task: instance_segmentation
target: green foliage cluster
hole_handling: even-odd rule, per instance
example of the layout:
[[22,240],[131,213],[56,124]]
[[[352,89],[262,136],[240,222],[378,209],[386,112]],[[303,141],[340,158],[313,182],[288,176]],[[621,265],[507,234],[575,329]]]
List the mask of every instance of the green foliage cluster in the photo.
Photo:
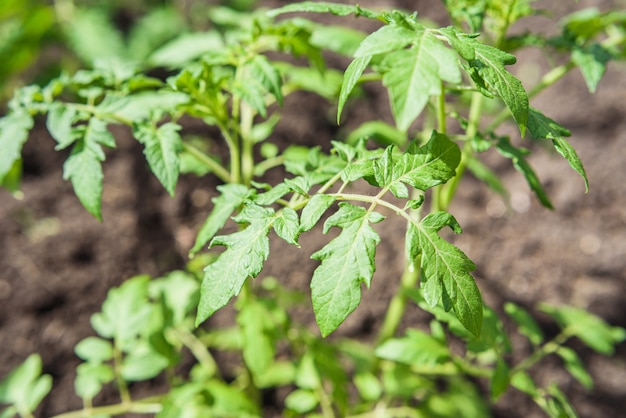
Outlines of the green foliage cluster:
[[[626,13],[583,10],[560,21],[561,34],[549,38],[533,33],[510,37],[508,28],[519,19],[538,13],[531,1],[447,0],[452,26],[437,29],[421,21],[415,12],[371,10],[357,6],[319,2],[296,3],[274,10],[244,11],[215,6],[209,13],[214,25],[209,31],[178,34],[183,23],[162,9],[145,16],[125,37],[98,13],[86,10],[74,13],[74,50],[90,68],[17,90],[0,122],[0,184],[18,191],[21,171],[21,150],[37,118],[43,116],[58,150],[71,149],[62,171],[82,204],[93,216],[102,219],[102,165],[116,141],[109,127],[125,125],[143,147],[147,165],[172,196],[181,174],[214,175],[223,183],[194,245],[188,272],[176,271],[162,278],[134,277],[110,291],[101,311],[91,318],[96,335],[78,343],[75,353],[83,360],[76,372],[76,391],[85,409],[57,416],[63,418],[144,413],[161,417],[262,416],[262,391],[279,387],[290,388],[284,403],[284,416],[489,416],[489,406],[474,382],[477,378],[488,381],[492,402],[512,387],[530,396],[550,417],[577,415],[557,385],[537,386],[528,370],[548,355],[558,355],[571,375],[589,390],[593,382],[575,351],[563,344],[574,336],[599,353],[610,355],[626,333],[577,307],[541,305],[540,309],[558,324],[561,333],[548,340],[528,311],[508,302],[503,310],[534,349],[522,362],[511,364],[509,332],[495,310],[485,305],[472,275],[475,265],[461,250],[438,235],[446,227],[459,234],[462,228],[448,209],[463,175],[470,172],[496,191],[507,194],[496,175],[479,160],[480,153],[493,148],[512,163],[544,206],[553,207],[527,157],[530,152],[497,131],[505,120],[512,119],[521,134],[551,143],[588,185],[582,161],[566,139],[571,132],[530,104],[531,98],[577,67],[593,92],[611,60],[625,58]],[[344,338],[323,339],[291,317],[291,309],[305,300],[303,294],[286,289],[271,276],[252,285],[270,255],[270,234],[298,248],[300,236],[318,228],[339,233],[309,257],[320,262],[310,281],[310,298],[321,337],[331,335],[360,304],[362,288],[370,286],[376,269],[375,254],[382,241],[375,228],[388,220],[382,211],[406,221],[405,249],[406,267],[373,346]],[[286,95],[305,89],[337,102],[337,122],[352,103],[352,94],[364,82],[380,82],[386,88],[395,125],[378,120],[365,122],[343,141],[333,141],[331,151],[293,146],[281,151],[271,141]],[[41,359],[34,354],[0,384],[0,402],[10,405],[1,416],[31,416],[52,385],[50,377],[41,374]],[[549,48],[564,54],[564,64],[554,67],[528,92],[508,67],[516,62],[515,51],[523,47]],[[284,16],[292,12],[327,13],[376,20],[381,27],[368,35],[347,27],[322,25],[301,17]],[[225,162],[212,153],[212,138],[199,143],[186,137],[182,117],[192,117],[218,129],[230,154]],[[128,383],[151,379],[164,372],[168,377],[170,392],[142,399],[133,398]],[[429,331],[398,328],[407,304],[415,304],[432,315]],[[236,297],[237,325],[222,329],[199,326]],[[234,374],[225,374],[212,357],[215,351],[238,351],[243,361]],[[120,403],[95,407],[92,400],[111,382],[120,393]],[[344,73],[328,68],[323,57],[329,51],[352,59]],[[197,360],[188,375],[178,375],[176,367],[186,351]],[[264,173],[281,166],[287,175],[277,184],[264,183]],[[148,74],[154,68],[167,68],[172,75],[163,80]],[[234,233],[219,235],[230,218],[240,227]],[[463,342],[463,353],[451,349],[451,340]],[[226,247],[221,253],[203,252],[206,247]],[[487,108],[498,110],[486,124]]]

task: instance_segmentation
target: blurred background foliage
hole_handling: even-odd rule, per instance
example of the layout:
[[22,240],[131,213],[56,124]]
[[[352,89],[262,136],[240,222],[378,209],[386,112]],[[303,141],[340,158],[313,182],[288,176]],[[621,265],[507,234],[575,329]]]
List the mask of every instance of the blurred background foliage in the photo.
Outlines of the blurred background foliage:
[[[0,5],[0,103],[5,103],[13,94],[14,88],[34,83],[42,85],[62,72],[74,72],[79,68],[96,66],[103,61],[132,63],[144,69],[161,65],[165,62],[151,62],[149,58],[160,48],[177,39],[180,43],[169,46],[179,50],[184,47],[192,50],[201,42],[201,37],[190,38],[190,34],[206,32],[212,29],[208,14],[228,10],[234,12],[252,10],[255,0],[109,0],[1,0]],[[162,58],[168,53],[165,48],[158,57]]]

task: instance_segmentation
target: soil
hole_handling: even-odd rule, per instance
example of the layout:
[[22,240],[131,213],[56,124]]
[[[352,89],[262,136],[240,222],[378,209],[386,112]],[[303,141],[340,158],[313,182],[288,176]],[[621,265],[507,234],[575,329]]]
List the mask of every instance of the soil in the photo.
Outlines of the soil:
[[[74,370],[79,361],[72,351],[77,341],[94,334],[88,321],[92,313],[98,311],[108,289],[139,273],[157,276],[183,266],[196,232],[210,210],[216,180],[184,176],[171,199],[148,171],[140,147],[125,129],[117,129],[118,148],[107,153],[103,202],[104,222],[100,223],[83,210],[68,182],[62,180],[62,165],[66,155],[54,151],[54,142],[39,122],[24,149],[23,199],[19,200],[0,190],[0,374],[1,377],[35,351],[43,355],[44,372],[54,376],[54,389],[41,406],[38,416],[45,417],[82,407],[73,390]],[[554,335],[558,329],[534,307],[539,301],[582,307],[615,325],[626,326],[626,238],[626,166],[623,162],[626,139],[625,65],[612,63],[595,96],[589,94],[579,73],[573,71],[548,92],[533,99],[532,104],[572,131],[571,141],[586,166],[591,188],[586,195],[582,181],[558,155],[528,141],[524,144],[539,151],[530,159],[555,205],[553,212],[540,206],[510,162],[488,151],[483,158],[503,179],[511,194],[511,206],[470,175],[463,180],[451,211],[464,228],[463,234],[451,238],[477,265],[476,280],[488,304],[501,312],[504,301],[512,301],[533,311],[547,335]],[[570,345],[578,351],[595,380],[594,390],[587,392],[564,371],[558,360],[544,362],[532,371],[539,381],[558,381],[583,418],[623,416],[624,380],[626,373],[626,344],[620,344],[614,357],[602,357],[574,340]],[[339,329],[338,334],[371,340],[396,286],[402,264],[401,225],[385,222],[379,232],[383,238],[377,253],[378,268],[371,289],[364,291],[362,304]],[[310,94],[300,93],[288,97],[275,138],[282,147],[291,143],[326,146],[343,132],[333,124],[333,106]],[[293,251],[273,241],[272,253],[263,274],[276,276],[289,287],[306,289],[316,263],[309,261],[310,253],[324,244],[328,238],[319,233],[304,241],[302,251]],[[386,96],[377,88],[366,88],[367,103],[347,109],[344,119],[348,128],[372,118],[390,119]],[[512,389],[493,407],[495,417],[543,417],[540,409]],[[513,67],[526,86],[534,84],[536,70],[547,63],[537,51],[523,51],[518,60],[533,64]],[[419,9],[422,15],[444,24],[442,11],[426,1],[394,1],[392,6]],[[595,4],[606,9],[620,2],[605,1],[554,2],[537,2],[558,13]],[[415,308],[403,326],[422,326],[426,317]],[[530,349],[521,339],[514,339],[515,351],[523,355]],[[159,390],[159,380],[138,388],[143,391]],[[304,314],[312,324],[312,314],[307,306]],[[535,25],[547,24],[540,19]]]

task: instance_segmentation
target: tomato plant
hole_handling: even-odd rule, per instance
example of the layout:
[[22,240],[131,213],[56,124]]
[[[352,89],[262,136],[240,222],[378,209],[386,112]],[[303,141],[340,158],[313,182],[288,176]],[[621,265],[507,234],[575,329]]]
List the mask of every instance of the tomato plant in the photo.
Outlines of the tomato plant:
[[[549,355],[559,355],[571,375],[587,388],[593,383],[577,354],[563,343],[575,337],[602,354],[611,354],[626,333],[583,310],[568,306],[540,305],[561,329],[555,337],[547,338],[530,314],[512,302],[503,306],[506,314],[533,346],[532,355],[512,364],[508,331],[496,310],[485,305],[472,273],[477,267],[462,250],[439,235],[444,228],[461,234],[461,227],[449,209],[463,176],[470,173],[500,193],[506,193],[496,174],[480,161],[480,153],[494,148],[522,174],[539,202],[550,209],[553,204],[528,160],[529,152],[501,128],[510,119],[520,134],[552,145],[589,187],[582,161],[567,140],[570,131],[530,104],[531,99],[577,67],[591,92],[595,90],[610,60],[624,58],[626,14],[585,10],[564,18],[559,35],[548,37],[533,33],[513,36],[508,32],[515,22],[538,12],[529,1],[445,1],[452,25],[438,28],[405,11],[381,11],[352,5],[321,2],[297,3],[269,11],[240,12],[221,7],[212,12],[222,31],[187,34],[138,57],[120,44],[104,59],[87,60],[93,67],[57,77],[45,86],[34,85],[18,89],[0,123],[0,183],[16,189],[20,177],[21,149],[40,114],[60,150],[71,149],[62,171],[87,211],[101,219],[104,149],[117,146],[110,126],[125,125],[143,148],[147,165],[172,196],[182,173],[216,177],[220,182],[210,211],[190,251],[189,271],[176,271],[158,279],[139,275],[110,291],[101,311],[91,321],[98,336],[88,337],[75,347],[82,361],[76,372],[76,391],[85,409],[61,414],[59,418],[147,413],[160,417],[262,416],[262,391],[277,388],[289,389],[283,405],[285,416],[488,416],[489,404],[511,388],[527,393],[549,416],[575,416],[575,411],[557,385],[537,386],[528,369]],[[344,109],[359,103],[352,95],[364,83],[380,83],[386,89],[395,125],[377,119],[363,124],[344,141],[331,141],[329,151],[292,145],[281,151],[271,140],[286,96],[298,90],[308,90],[337,103],[336,122],[340,123]],[[377,247],[384,244],[376,230],[395,217],[405,223],[405,268],[373,345],[350,339],[327,339],[361,303],[361,293],[374,279]],[[279,278],[267,277],[256,283],[275,241],[283,240],[298,252],[300,236],[319,230],[334,237],[308,256],[319,262],[310,280],[310,301],[320,335],[292,319],[290,310],[304,300],[303,293],[286,289]],[[0,384],[0,401],[10,405],[3,416],[30,416],[51,386],[51,377],[41,374],[41,360],[34,354]],[[548,71],[529,91],[508,67],[516,62],[515,51],[531,45],[562,54],[564,62]],[[185,135],[185,118],[194,118],[217,130],[229,151],[225,162],[212,153],[208,142],[189,140]],[[321,13],[370,19],[380,26],[370,34],[289,15],[294,12]],[[129,383],[153,378],[164,372],[169,376],[169,392],[142,399],[134,398]],[[211,353],[220,350],[240,352],[243,362],[234,382],[226,379]],[[429,332],[418,328],[399,329],[408,304],[415,304],[432,316]],[[236,325],[222,329],[202,326],[205,321],[236,298]],[[120,403],[94,406],[92,402],[103,386],[112,382],[120,393]],[[188,376],[175,374],[183,351],[189,351],[197,361]],[[344,73],[325,65],[326,52],[350,58]],[[265,173],[282,167],[282,180],[268,184]],[[490,398],[483,399],[474,379],[488,381]],[[149,74],[152,68],[168,68],[172,74],[164,80]],[[453,341],[463,342],[463,353],[451,349]],[[230,219],[238,226],[235,231],[225,228]]]

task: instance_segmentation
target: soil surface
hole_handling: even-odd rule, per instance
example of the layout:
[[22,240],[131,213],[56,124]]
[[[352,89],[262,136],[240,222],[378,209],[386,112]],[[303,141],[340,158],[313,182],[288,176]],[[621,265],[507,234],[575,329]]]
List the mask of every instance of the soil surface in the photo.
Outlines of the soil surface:
[[[103,202],[104,223],[98,222],[81,207],[68,182],[62,180],[62,164],[67,155],[54,151],[54,142],[40,122],[24,148],[23,200],[16,200],[3,189],[0,193],[0,378],[35,351],[43,355],[44,371],[54,377],[54,389],[44,402],[38,416],[45,417],[82,407],[72,388],[78,360],[72,349],[79,340],[94,334],[88,318],[99,309],[108,289],[136,274],[145,273],[157,276],[185,265],[187,251],[211,206],[216,179],[181,178],[174,198],[170,198],[147,169],[141,148],[125,129],[117,129],[118,148],[107,153]],[[510,206],[473,177],[466,177],[450,210],[464,228],[464,234],[451,238],[478,266],[475,277],[487,303],[500,312],[505,301],[513,301],[533,311],[547,335],[554,335],[558,329],[534,308],[539,301],[570,304],[596,313],[612,324],[626,327],[626,181],[624,145],[626,141],[626,65],[612,63],[595,96],[588,93],[580,73],[573,71],[549,91],[533,99],[531,104],[572,131],[571,141],[584,162],[590,182],[590,191],[586,195],[582,181],[559,155],[527,140],[526,145],[538,151],[530,160],[556,207],[552,212],[540,206],[519,173],[505,159],[489,151],[483,158],[503,179],[511,194]],[[376,88],[365,88],[368,102],[345,112],[346,127],[338,128],[333,122],[334,106],[308,93],[298,93],[287,99],[275,141],[281,146],[294,143],[327,147],[331,139],[369,119],[390,119],[386,95]],[[626,369],[626,343],[619,346],[613,358],[602,357],[574,340],[570,345],[578,351],[595,380],[594,390],[587,392],[565,372],[558,360],[547,361],[531,371],[539,381],[557,380],[583,417],[623,417]],[[371,289],[364,291],[362,304],[339,329],[338,334],[370,340],[396,287],[402,264],[402,225],[384,222],[377,254],[377,270]],[[277,242],[263,274],[275,276],[290,287],[306,289],[315,265],[308,256],[329,239],[320,233],[304,241],[302,251],[288,250]],[[494,407],[495,417],[541,417],[542,412],[522,395],[511,389]],[[548,64],[539,50],[518,53],[519,63],[513,69],[527,87],[536,83],[537,71]],[[536,3],[559,14],[592,5],[605,8],[625,5],[621,1],[583,1],[575,2],[541,1]],[[393,7],[418,9],[422,15],[445,25],[445,13],[427,1],[388,1]],[[419,326],[427,316],[414,309],[404,326]],[[514,339],[516,356],[523,356],[530,347]],[[159,390],[159,380],[138,388],[142,391]],[[531,24],[549,28],[544,17]],[[305,315],[313,322],[311,309],[305,306]],[[263,2],[274,6],[286,2]]]

